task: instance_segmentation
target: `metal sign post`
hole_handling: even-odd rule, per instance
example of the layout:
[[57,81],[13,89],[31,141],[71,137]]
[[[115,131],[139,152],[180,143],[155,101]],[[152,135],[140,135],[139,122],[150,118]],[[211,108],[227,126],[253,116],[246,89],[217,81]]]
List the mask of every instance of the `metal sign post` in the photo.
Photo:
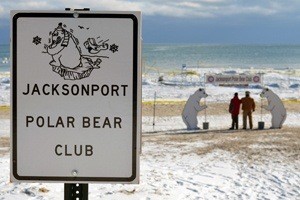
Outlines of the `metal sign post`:
[[[204,110],[205,114],[204,112],[205,118],[205,119],[203,123],[203,129],[207,130],[208,128],[209,130],[209,122],[207,122],[207,113],[206,109],[207,111],[206,107]],[[204,89],[207,93],[206,88],[206,72],[204,75],[204,81],[203,86],[204,84]],[[206,106],[206,97],[204,97],[204,106]]]
[[139,160],[141,117],[141,49],[140,12],[93,12],[85,10],[47,11],[11,11],[12,32],[12,68],[12,114],[11,137],[12,150],[11,157],[11,181],[18,182],[57,182],[66,183],[66,196],[74,192],[73,183],[80,183],[76,191],[87,191],[87,187],[81,184],[102,182],[109,183],[139,183]]
[[156,110],[156,90],[154,94],[153,109],[153,125],[152,123],[153,127],[153,132],[155,129],[155,124]]
[[64,184],[64,199],[67,200],[88,200],[88,184]]
[[[263,99],[261,95],[260,97],[260,101],[261,99],[260,105],[261,103],[260,110],[260,121],[258,123],[258,129],[260,130],[264,129],[265,124],[263,120],[263,105],[264,107],[263,103]],[[264,87],[264,82],[263,77],[264,73],[260,72],[259,73],[259,74],[261,78],[260,84],[262,87],[263,89]]]

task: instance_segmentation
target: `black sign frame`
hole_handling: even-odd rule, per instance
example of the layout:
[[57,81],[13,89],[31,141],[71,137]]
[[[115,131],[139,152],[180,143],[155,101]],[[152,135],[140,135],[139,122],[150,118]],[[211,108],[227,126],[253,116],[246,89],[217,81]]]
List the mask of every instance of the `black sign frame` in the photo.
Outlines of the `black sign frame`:
[[133,75],[133,87],[132,98],[133,102],[132,113],[132,173],[131,177],[84,177],[42,176],[20,176],[18,173],[17,146],[17,138],[18,134],[17,125],[18,114],[17,107],[17,79],[18,75],[17,66],[17,43],[18,29],[17,22],[19,18],[75,18],[73,11],[60,13],[58,12],[51,13],[33,12],[20,12],[14,15],[12,21],[12,49],[11,55],[13,56],[12,61],[12,106],[12,126],[11,130],[12,134],[12,176],[19,181],[31,181],[33,182],[38,181],[61,182],[71,182],[75,183],[82,182],[116,182],[114,183],[131,182],[133,181],[138,177],[137,162],[137,126],[138,87],[138,65],[139,37],[138,39],[139,31],[139,22],[137,18],[134,14],[110,13],[79,12],[78,18],[96,18],[131,19],[133,22],[133,67],[132,71]]

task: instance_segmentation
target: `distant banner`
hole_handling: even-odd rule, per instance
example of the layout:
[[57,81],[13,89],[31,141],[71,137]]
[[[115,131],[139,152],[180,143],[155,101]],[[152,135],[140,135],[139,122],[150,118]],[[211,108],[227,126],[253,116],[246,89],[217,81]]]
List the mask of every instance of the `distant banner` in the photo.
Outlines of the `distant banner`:
[[261,83],[261,76],[260,74],[236,75],[231,75],[225,74],[227,75],[221,74],[207,74],[206,77],[206,83],[217,84],[227,84],[242,85],[254,83],[259,84]]

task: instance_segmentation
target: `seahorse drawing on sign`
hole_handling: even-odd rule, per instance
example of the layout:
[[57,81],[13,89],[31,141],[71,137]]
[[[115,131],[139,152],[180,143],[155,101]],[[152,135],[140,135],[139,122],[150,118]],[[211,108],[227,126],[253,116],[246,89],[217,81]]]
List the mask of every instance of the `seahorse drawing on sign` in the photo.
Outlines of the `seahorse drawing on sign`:
[[[74,34],[74,30],[72,29],[67,30],[66,25],[60,22],[56,28],[48,34],[50,37],[47,44],[44,45],[44,49],[43,53],[46,53],[50,55],[52,59],[49,64],[52,68],[53,72],[57,73],[62,77],[67,80],[77,80],[89,77],[94,69],[99,69],[101,64],[104,59],[110,59],[106,54],[106,56],[100,55],[101,52],[109,50],[113,53],[119,50],[116,44],[109,45],[108,43],[109,39],[96,41],[100,38],[100,36],[96,37],[97,39],[91,37],[84,40],[83,46],[87,51],[87,55],[82,53],[80,41],[78,39]],[[83,31],[87,31],[91,28],[87,28]],[[78,26],[81,30],[83,26],[82,26]],[[37,42],[33,44],[38,45]]]

